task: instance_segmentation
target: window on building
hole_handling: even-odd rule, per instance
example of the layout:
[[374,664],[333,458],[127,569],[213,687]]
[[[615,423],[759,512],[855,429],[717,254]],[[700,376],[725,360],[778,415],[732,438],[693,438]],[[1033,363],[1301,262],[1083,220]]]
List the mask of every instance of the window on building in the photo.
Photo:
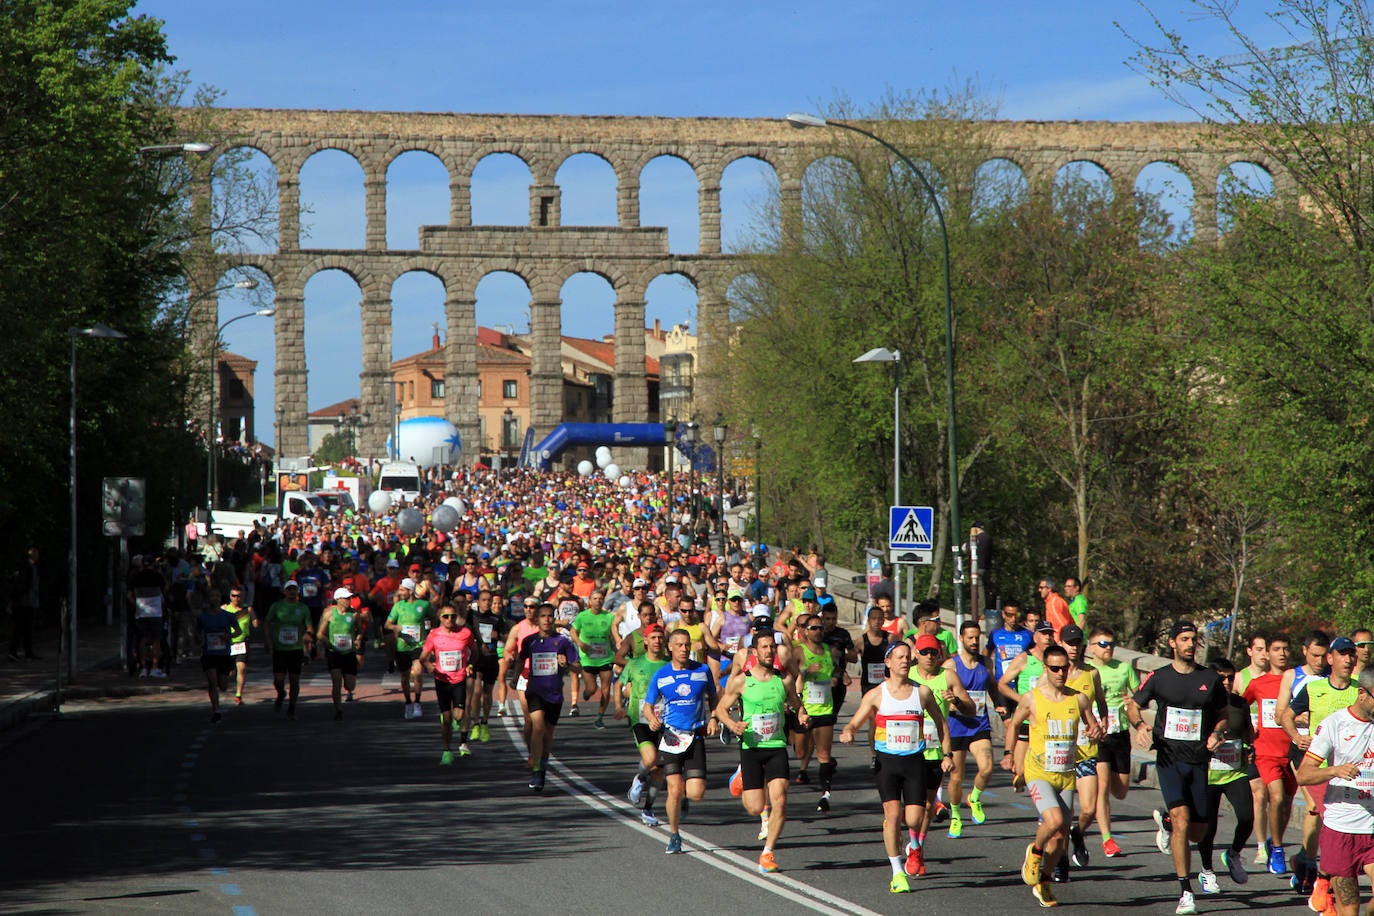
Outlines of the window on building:
[[246,388],[242,379],[236,377],[230,380],[228,387],[228,397],[234,400],[241,400],[247,398]]
[[439,400],[445,398],[445,392],[444,381],[441,379],[431,379],[430,392],[431,399]]
[[503,417],[502,430],[502,449],[509,450],[515,449],[518,445],[519,435],[519,418],[514,416]]
[[503,380],[503,398],[508,399],[516,399],[519,397],[518,392],[518,380]]

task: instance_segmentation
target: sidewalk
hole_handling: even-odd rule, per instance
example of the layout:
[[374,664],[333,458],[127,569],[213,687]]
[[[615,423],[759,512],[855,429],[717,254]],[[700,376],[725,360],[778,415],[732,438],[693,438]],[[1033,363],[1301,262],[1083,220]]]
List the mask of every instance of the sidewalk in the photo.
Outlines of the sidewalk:
[[[78,630],[76,678],[69,677],[65,652],[62,656],[62,700],[136,696],[191,689],[203,682],[198,666],[182,664],[173,668],[167,679],[148,680],[129,677],[119,663],[120,628],[82,620]],[[0,636],[5,654],[0,654],[0,733],[18,727],[32,714],[48,714],[55,708],[57,696],[58,633],[55,623],[47,623],[35,634],[34,647],[38,660],[10,661],[6,656],[9,646],[8,617]]]

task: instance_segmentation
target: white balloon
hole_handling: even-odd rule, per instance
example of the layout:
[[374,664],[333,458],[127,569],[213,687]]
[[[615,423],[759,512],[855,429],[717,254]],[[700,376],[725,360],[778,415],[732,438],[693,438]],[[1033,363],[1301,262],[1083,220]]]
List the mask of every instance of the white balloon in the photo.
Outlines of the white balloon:
[[368,508],[374,513],[381,514],[386,512],[391,507],[392,503],[390,492],[378,490],[371,493],[367,499]]
[[398,513],[396,522],[399,530],[407,536],[414,536],[423,528],[424,518],[420,510],[413,508],[405,508]]
[[628,475],[624,475],[619,478],[619,486],[623,488],[628,488],[631,483],[631,479]]
[[460,497],[452,496],[445,499],[442,504],[443,505],[451,507],[457,512],[460,517],[466,514],[467,510],[467,506]]
[[451,532],[457,527],[460,518],[459,514],[455,508],[445,503],[436,508],[432,513],[431,522],[435,529],[445,532]]
[[579,475],[584,477],[589,476],[592,474],[595,468],[592,462],[588,460],[582,460],[577,466],[577,471]]
[[616,464],[612,463],[604,466],[604,474],[607,480],[617,481],[621,474],[621,468]]
[[595,457],[597,467],[604,469],[608,467],[612,462],[612,455],[608,447],[602,446],[596,450]]

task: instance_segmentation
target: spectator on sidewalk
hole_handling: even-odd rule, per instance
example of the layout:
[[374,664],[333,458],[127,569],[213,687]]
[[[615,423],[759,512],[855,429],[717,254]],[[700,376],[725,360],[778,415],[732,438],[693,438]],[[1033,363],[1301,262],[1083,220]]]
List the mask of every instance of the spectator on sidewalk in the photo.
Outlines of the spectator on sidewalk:
[[13,619],[9,660],[15,662],[20,660],[20,653],[29,660],[39,660],[33,650],[33,637],[34,623],[40,603],[40,587],[39,552],[37,547],[30,547],[12,574],[10,585],[10,604]]

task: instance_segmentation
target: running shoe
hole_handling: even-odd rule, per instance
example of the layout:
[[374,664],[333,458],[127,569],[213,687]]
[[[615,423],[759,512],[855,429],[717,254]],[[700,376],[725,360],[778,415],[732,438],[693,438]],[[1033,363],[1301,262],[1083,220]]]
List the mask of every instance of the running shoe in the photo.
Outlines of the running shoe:
[[660,822],[650,809],[645,809],[641,811],[641,820],[644,825],[651,827],[655,827],[660,826]]
[[354,692],[349,690],[347,693],[347,702],[355,702]]
[[403,720],[409,721],[415,718],[414,714],[413,703],[403,703]]
[[1051,881],[1055,883],[1069,883],[1070,879],[1069,870],[1069,860],[1067,856],[1061,856],[1051,876]]
[[895,873],[891,879],[889,887],[890,892],[894,894],[911,892],[912,888],[906,874],[902,873]]
[[538,773],[536,772],[531,774],[527,787],[537,793],[542,792],[543,787]]
[[414,705],[415,713],[415,718],[418,720],[424,717],[423,707],[421,703],[417,701]]
[[475,737],[482,743],[487,743],[490,739],[490,734],[489,725],[485,723],[479,723],[476,727],[476,733]]
[[1229,849],[1221,851],[1221,859],[1223,864],[1228,870],[1232,881],[1237,884],[1244,884],[1248,882],[1248,875],[1239,854]]
[[235,695],[235,706],[239,706],[243,705],[243,700],[241,695]]
[[817,803],[816,810],[823,813],[830,811],[830,791],[823,792]]
[[1152,812],[1153,818],[1158,828],[1155,837],[1156,845],[1160,852],[1167,855],[1171,853],[1171,823],[1168,814],[1162,809],[1157,808]]
[[806,784],[810,784],[810,778],[808,773],[805,769],[801,769],[797,773],[793,782],[798,785]]
[[1315,879],[1308,903],[1309,909],[1317,913],[1323,913],[1332,903],[1330,891],[1330,878],[1320,875]]
[[1051,885],[1047,882],[1041,882],[1032,888],[1033,894],[1042,908],[1052,908],[1059,906],[1059,901],[1054,897]]
[[638,805],[642,803],[645,784],[638,774],[633,779],[627,797],[631,804]]
[[767,839],[769,827],[769,821],[770,811],[766,807],[760,815],[760,827],[758,832],[757,839],[762,840]]
[[1198,873],[1199,884],[1203,893],[1210,894],[1215,894],[1220,892],[1219,883],[1216,874],[1210,870],[1203,870]]
[[947,835],[951,838],[959,838],[962,834],[963,824],[962,820],[957,811],[951,813],[950,824]]
[[1192,891],[1182,891],[1178,904],[1175,911],[1176,916],[1190,916],[1197,913],[1194,897]]
[[775,873],[781,870],[776,863],[772,852],[763,852],[760,856],[758,864],[758,869],[760,873],[766,874]]
[[1310,894],[1311,888],[1304,891],[1304,887],[1309,871],[1309,866],[1304,850],[1300,848],[1292,863],[1292,872],[1289,882],[1291,889],[1299,895]]
[[949,819],[950,815],[950,810],[948,806],[941,802],[937,802],[937,807],[931,819],[932,825],[940,825]]
[[923,858],[923,849],[912,841],[908,841],[906,848],[906,858],[904,864],[904,874],[914,877],[919,877],[925,874],[926,867]]
[[1027,886],[1035,887],[1041,883],[1041,873],[1042,855],[1033,853],[1034,843],[1027,845],[1021,873],[1023,881]]
[[1076,824],[1071,824],[1069,833],[1072,851],[1071,856],[1071,862],[1076,867],[1082,868],[1089,866],[1089,855],[1082,829]]
[[985,812],[981,800],[969,800],[968,804],[974,824],[980,825],[985,822]]
[[1114,838],[1103,841],[1103,854],[1108,858],[1124,857],[1125,853],[1116,842]]
[[570,717],[580,717],[580,712],[579,707],[576,705],[572,705],[570,712]]
[[736,769],[733,773],[728,782],[729,791],[732,797],[740,797],[743,791],[742,780],[742,769],[738,764]]
[[449,750],[444,750],[441,756],[440,763],[441,766],[451,766],[453,763],[453,753]]
[[1264,844],[1257,844],[1256,850],[1253,859],[1253,864],[1261,866],[1267,865],[1270,843],[1266,840]]
[[1268,872],[1276,876],[1285,874],[1289,871],[1285,852],[1282,845],[1276,845],[1272,847],[1267,863]]
[[665,849],[665,855],[678,854],[683,853],[682,842],[678,833],[671,834]]
[[505,715],[504,701],[496,701],[492,706],[491,711],[494,716],[501,717]]
[[460,744],[459,751],[459,757],[468,757],[472,755],[472,753],[467,743],[464,742]]

